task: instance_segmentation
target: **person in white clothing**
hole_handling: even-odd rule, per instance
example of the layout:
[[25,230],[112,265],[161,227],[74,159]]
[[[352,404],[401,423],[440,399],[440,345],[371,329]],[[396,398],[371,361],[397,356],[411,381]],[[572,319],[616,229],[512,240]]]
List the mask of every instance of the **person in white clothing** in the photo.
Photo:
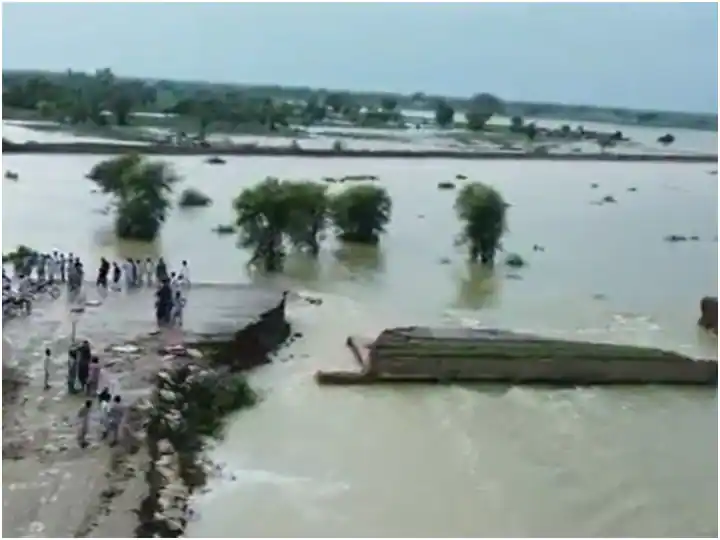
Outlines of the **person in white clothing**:
[[128,258],[123,262],[122,269],[125,285],[126,290],[131,289],[133,284],[133,272],[131,260]]
[[29,276],[21,275],[19,280],[18,289],[18,299],[21,304],[26,311],[30,313],[32,309],[31,296],[32,298],[31,287],[31,279]]
[[148,285],[152,285],[155,271],[155,267],[151,258],[149,256],[145,261],[143,270],[145,275],[145,281]]
[[56,255],[55,253],[53,256],[47,258],[47,278],[50,283],[54,283],[55,280],[58,273],[58,265]]
[[190,274],[188,264],[186,260],[183,260],[181,266],[179,274],[179,280],[181,285],[186,286],[190,286]]
[[181,329],[183,325],[183,310],[185,305],[185,301],[180,290],[177,290],[174,295],[173,301],[172,314],[172,325]]

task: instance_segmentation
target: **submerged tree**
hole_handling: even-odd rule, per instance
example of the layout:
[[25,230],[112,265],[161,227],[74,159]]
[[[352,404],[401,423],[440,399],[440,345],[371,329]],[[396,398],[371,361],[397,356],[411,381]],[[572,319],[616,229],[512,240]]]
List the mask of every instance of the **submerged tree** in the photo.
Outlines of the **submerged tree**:
[[373,244],[377,243],[391,217],[392,201],[387,191],[382,187],[374,185],[356,185],[346,189],[331,199],[330,204],[330,214],[333,222],[338,231],[338,236],[343,240],[360,243]]
[[261,260],[266,271],[272,272],[281,270],[285,254],[283,243],[283,233],[287,229],[289,220],[289,208],[280,181],[276,178],[268,178],[255,187],[244,189],[234,201],[233,206],[237,215],[236,223],[240,233],[240,242],[243,247],[253,248],[254,252],[249,265]]
[[320,250],[319,237],[327,226],[329,201],[327,193],[327,186],[316,182],[305,181],[301,182],[283,182],[283,188],[290,205],[290,214],[288,222],[287,234],[291,242],[299,249],[307,249],[313,256],[317,256]]
[[156,237],[171,205],[170,198],[174,185],[179,179],[167,163],[147,161],[136,155],[126,155],[96,164],[88,175],[105,193],[115,197],[116,215],[115,226],[117,235],[121,238],[149,241]]
[[326,226],[328,209],[327,187],[313,182],[301,182],[281,181],[276,178],[268,178],[256,186],[243,190],[233,203],[237,216],[236,223],[240,232],[241,246],[254,249],[250,264],[261,261],[265,270],[269,272],[281,271],[285,256],[285,238],[298,249],[308,249],[313,256],[319,253],[319,236]]
[[470,260],[475,261],[479,258],[483,264],[492,263],[506,227],[506,211],[507,205],[499,192],[492,187],[479,183],[472,183],[464,186],[458,194],[455,203],[455,209],[458,217],[463,223],[462,242],[469,244]]

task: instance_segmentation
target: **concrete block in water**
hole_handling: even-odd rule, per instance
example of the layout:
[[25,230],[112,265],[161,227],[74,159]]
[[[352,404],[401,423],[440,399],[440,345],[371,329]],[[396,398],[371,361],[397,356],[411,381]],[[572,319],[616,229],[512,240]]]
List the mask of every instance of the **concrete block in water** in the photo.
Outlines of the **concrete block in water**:
[[[609,384],[672,384],[717,385],[718,367],[716,360],[697,360],[672,352],[643,347],[553,339],[495,329],[441,328],[410,327],[385,330],[367,349],[366,368],[362,373],[317,373],[317,381],[323,384],[365,384],[375,382],[451,382],[455,381],[496,382],[515,384],[546,384],[571,386]],[[348,343],[356,355],[358,349],[350,339]]]

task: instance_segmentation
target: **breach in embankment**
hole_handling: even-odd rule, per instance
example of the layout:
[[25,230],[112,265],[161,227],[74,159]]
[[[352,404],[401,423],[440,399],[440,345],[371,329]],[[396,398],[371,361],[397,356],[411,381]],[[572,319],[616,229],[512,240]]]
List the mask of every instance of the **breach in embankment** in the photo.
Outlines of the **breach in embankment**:
[[587,385],[636,384],[718,385],[718,364],[716,360],[697,360],[675,353],[653,348],[562,340],[492,329],[407,327],[386,330],[373,342],[363,347],[356,338],[348,338],[347,343],[360,367],[358,372],[318,372],[315,377],[320,384],[418,383],[483,382],[518,384],[541,384],[571,386]]

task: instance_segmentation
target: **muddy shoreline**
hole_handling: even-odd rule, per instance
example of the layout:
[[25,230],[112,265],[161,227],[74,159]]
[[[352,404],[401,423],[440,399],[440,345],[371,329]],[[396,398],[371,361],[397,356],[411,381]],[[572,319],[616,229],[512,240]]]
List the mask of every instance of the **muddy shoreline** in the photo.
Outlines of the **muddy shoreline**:
[[[203,482],[187,485],[185,473],[167,490],[167,461],[188,467],[188,457],[192,458],[192,466],[212,474],[212,468],[204,456],[205,437],[186,429],[183,436],[195,450],[190,456],[168,455],[168,445],[147,429],[162,395],[161,372],[171,376],[187,367],[220,381],[232,380],[232,374],[269,362],[269,355],[287,339],[290,329],[285,317],[285,296],[279,292],[248,289],[246,318],[241,318],[236,331],[214,337],[190,331],[143,334],[107,343],[91,333],[78,335],[80,339],[89,339],[100,356],[108,376],[130,407],[119,445],[111,447],[99,440],[95,427],[91,428],[90,446],[84,450],[77,447],[73,419],[84,398],[66,395],[63,373],[64,355],[55,362],[50,391],[43,391],[35,369],[40,358],[19,358],[4,366],[3,435],[3,536],[88,537],[129,537],[151,528],[155,535],[176,537],[184,530],[188,498]],[[44,309],[66,308],[49,303],[36,309],[40,318]],[[33,324],[32,320],[17,320],[11,324]],[[82,317],[98,316],[90,311]],[[168,508],[168,496],[174,503]],[[179,410],[172,414],[185,414]]]
[[206,148],[163,145],[150,145],[98,143],[43,143],[39,142],[19,143],[3,140],[3,153],[12,154],[52,154],[116,155],[130,153],[139,153],[145,155],[172,156],[267,156],[290,157],[327,158],[422,159],[504,160],[564,161],[581,162],[664,162],[687,163],[718,163],[718,154],[624,154],[602,153],[533,153],[506,151],[459,152],[452,150],[363,150],[305,149],[291,146],[283,147],[265,147],[253,145],[242,145]]

